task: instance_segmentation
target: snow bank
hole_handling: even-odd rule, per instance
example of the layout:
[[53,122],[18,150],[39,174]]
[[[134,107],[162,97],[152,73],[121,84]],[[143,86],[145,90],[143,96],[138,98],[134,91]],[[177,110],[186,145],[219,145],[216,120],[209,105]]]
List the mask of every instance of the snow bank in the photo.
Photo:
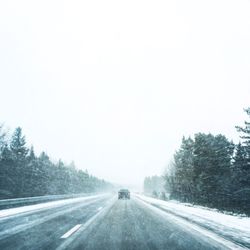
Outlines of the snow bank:
[[7,217],[16,215],[26,213],[34,212],[42,210],[49,209],[57,207],[66,205],[73,204],[86,201],[92,199],[98,198],[103,196],[106,194],[102,194],[100,195],[96,195],[84,197],[75,198],[71,198],[63,200],[53,201],[43,203],[32,205],[23,206],[15,208],[0,210],[0,219]]
[[210,230],[223,237],[250,248],[250,218],[248,217],[224,214],[220,212],[212,210],[211,209],[184,203],[180,203],[173,201],[166,201],[160,200],[142,195],[136,194],[136,197],[148,203],[184,219],[196,224],[202,227]]

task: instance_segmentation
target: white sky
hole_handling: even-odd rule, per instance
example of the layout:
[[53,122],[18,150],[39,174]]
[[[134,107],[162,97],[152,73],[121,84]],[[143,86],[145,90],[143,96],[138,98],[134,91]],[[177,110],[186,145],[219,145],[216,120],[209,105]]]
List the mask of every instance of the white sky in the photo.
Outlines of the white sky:
[[69,163],[73,159],[79,168],[88,169],[90,173],[117,183],[140,185],[146,175],[161,174],[181,140],[182,136],[200,132],[223,133],[231,139],[238,140],[238,135],[233,126],[242,124],[246,117],[243,112],[243,108],[250,106],[250,0],[188,0],[141,1],[135,0],[119,1],[47,0],[39,1],[1,0],[0,8],[0,122],[4,122],[13,130],[17,125],[22,127],[29,144],[33,143],[37,153],[44,149],[53,159],[61,158]]

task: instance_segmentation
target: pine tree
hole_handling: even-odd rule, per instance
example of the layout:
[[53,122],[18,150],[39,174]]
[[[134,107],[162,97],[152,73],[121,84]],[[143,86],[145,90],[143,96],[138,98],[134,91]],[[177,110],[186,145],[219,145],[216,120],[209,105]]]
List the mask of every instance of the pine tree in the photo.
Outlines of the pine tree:
[[14,180],[15,173],[13,167],[13,161],[11,152],[9,149],[6,139],[6,134],[3,130],[3,126],[0,126],[0,198],[4,198],[8,197],[9,198],[14,197],[14,189],[15,185]]
[[170,190],[171,188],[171,197],[183,201],[191,201],[193,200],[194,192],[195,192],[193,184],[193,158],[194,142],[190,137],[186,139],[187,138],[183,137],[181,146],[179,150],[175,153],[174,158],[173,166],[174,168],[172,171],[173,176],[165,177],[168,183],[168,185],[171,185]]
[[0,125],[0,158],[1,160],[1,155],[4,148],[6,144],[6,138],[5,140],[6,134],[3,130],[3,125]]
[[57,164],[53,163],[46,153],[42,152],[39,157],[36,157],[33,146],[29,150],[26,146],[25,138],[22,134],[22,130],[20,127],[16,128],[12,136],[10,143],[5,139],[5,134],[0,125],[0,198],[13,198],[29,196],[35,196],[53,194],[51,195],[60,194],[90,192],[101,191],[101,189],[107,189],[112,187],[112,185],[95,177],[89,175],[87,171],[86,172],[76,169],[74,162],[68,165],[59,160]]
[[245,147],[243,147],[240,142],[236,147],[236,151],[232,168],[232,180],[231,187],[232,195],[231,199],[232,199],[231,203],[232,207],[236,207],[236,206],[244,208],[250,204],[249,176],[249,172],[247,158],[247,153]]
[[234,147],[232,143],[228,141],[226,137],[222,135],[213,136],[212,134],[207,134],[209,135],[199,133],[195,135],[194,164],[194,176],[196,188],[198,196],[197,199],[205,205],[212,206],[217,206],[217,207],[226,205],[227,201],[225,198],[227,197],[229,181],[230,175],[230,170]]
[[221,135],[214,136],[210,134],[205,134],[199,133],[195,135],[194,141],[192,138],[182,139],[182,143],[180,149],[175,153],[171,171],[168,171],[165,177],[165,185],[166,189],[170,190],[170,197],[178,200],[197,203],[210,206],[215,206],[219,208],[227,206],[229,202],[228,196],[230,191],[229,187],[230,183],[230,169],[232,160],[234,145],[230,142],[229,142],[225,136]]
[[25,172],[24,192],[24,196],[35,196],[36,194],[36,185],[38,173],[37,164],[37,159],[35,155],[34,148],[32,145],[31,147],[26,158],[25,167]]
[[26,137],[22,135],[22,129],[19,127],[17,127],[14,132],[12,138],[10,145],[10,148],[13,154],[13,157],[17,160],[23,160],[27,156],[28,150],[25,145],[26,143],[25,138]]
[[37,166],[38,176],[39,176],[37,181],[36,184],[39,194],[37,195],[44,195],[53,194],[57,194],[55,190],[53,189],[55,181],[55,180],[51,178],[54,176],[53,171],[53,165],[48,155],[44,152],[42,152],[38,158]]
[[13,160],[14,175],[13,178],[15,185],[15,190],[14,192],[17,197],[23,197],[25,192],[25,179],[26,171],[28,171],[26,168],[26,155],[27,157],[28,150],[25,145],[26,145],[25,137],[22,134],[22,129],[19,127],[17,127],[14,132],[10,143],[10,148]]
[[[249,214],[250,212],[250,206],[249,208],[250,200],[250,122],[246,121],[245,122],[245,127],[236,126],[237,131],[241,133],[241,136],[240,136],[243,141],[242,145],[238,146],[235,158],[234,167],[234,171],[238,171],[233,175],[236,176],[240,181],[240,183],[238,183],[238,190],[233,193],[237,196],[237,200],[241,201],[242,205]],[[246,114],[250,117],[250,108],[246,108],[248,109],[245,109]]]
[[29,153],[27,157],[29,161],[32,161],[36,159],[36,158],[33,145],[32,145],[29,151]]
[[[240,137],[243,141],[243,146],[245,147],[246,153],[246,158],[249,165],[250,165],[250,122],[246,121],[245,122],[245,127],[236,126],[237,131],[241,133],[241,135]],[[250,108],[246,108],[245,111],[249,117],[250,119]]]

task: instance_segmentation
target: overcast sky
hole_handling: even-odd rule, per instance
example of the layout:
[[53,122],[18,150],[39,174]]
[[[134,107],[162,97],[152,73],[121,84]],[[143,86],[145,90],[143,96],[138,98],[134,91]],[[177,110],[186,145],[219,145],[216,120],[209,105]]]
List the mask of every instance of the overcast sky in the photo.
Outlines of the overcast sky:
[[4,122],[11,131],[17,126],[21,126],[29,145],[33,144],[37,153],[44,150],[54,159],[61,158],[67,162],[74,160],[78,168],[86,169],[96,176],[118,183],[140,185],[146,175],[161,174],[179,145],[183,135],[192,135],[197,132],[224,133],[228,138],[238,141],[238,135],[234,127],[243,123],[246,117],[242,109],[250,106],[250,0],[165,0],[161,1],[133,0],[120,1],[46,0],[41,1],[29,0],[1,0],[0,6],[0,123]]

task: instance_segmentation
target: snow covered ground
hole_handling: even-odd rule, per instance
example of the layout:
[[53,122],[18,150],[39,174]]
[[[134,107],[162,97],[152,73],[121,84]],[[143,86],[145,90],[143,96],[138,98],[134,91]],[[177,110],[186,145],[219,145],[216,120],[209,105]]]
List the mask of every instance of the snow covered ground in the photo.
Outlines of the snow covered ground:
[[175,215],[204,228],[210,230],[219,235],[236,243],[241,244],[250,248],[250,218],[248,217],[234,215],[230,215],[219,212],[212,209],[185,203],[180,203],[176,201],[166,201],[160,200],[142,195],[136,194],[136,197],[146,202],[170,213]]
[[93,199],[101,197],[105,195],[106,194],[98,194],[100,195],[95,195],[84,197],[73,198],[61,200],[53,201],[31,205],[24,206],[13,208],[0,210],[0,219],[11,216],[38,211],[54,208],[61,206],[83,202]]

